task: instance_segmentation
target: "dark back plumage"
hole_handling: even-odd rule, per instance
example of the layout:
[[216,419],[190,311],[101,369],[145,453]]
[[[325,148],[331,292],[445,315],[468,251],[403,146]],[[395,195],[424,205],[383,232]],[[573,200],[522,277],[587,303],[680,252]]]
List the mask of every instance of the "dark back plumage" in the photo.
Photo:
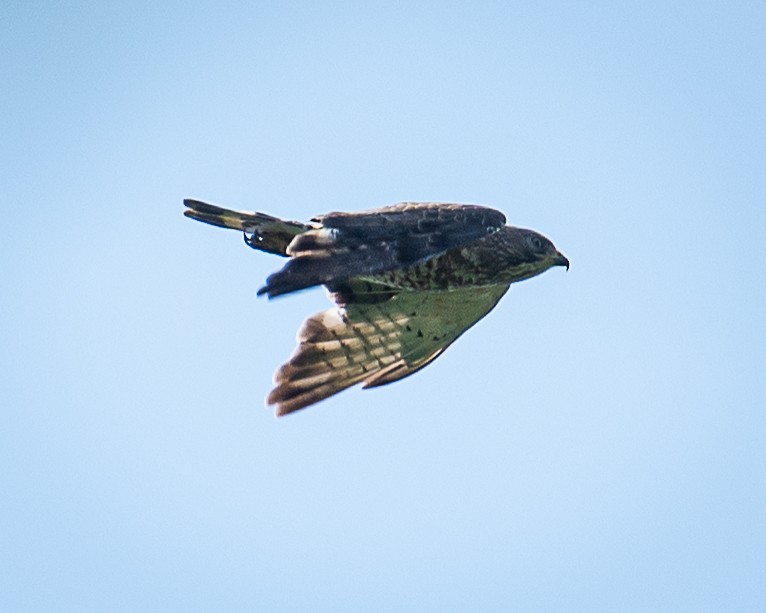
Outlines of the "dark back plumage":
[[503,227],[506,218],[498,211],[480,206],[437,203],[404,203],[372,210],[354,213],[332,213],[313,219],[320,226],[299,235],[289,244],[288,253],[292,258],[283,269],[269,277],[266,284],[258,292],[272,297],[341,279],[373,275],[390,270],[407,268],[433,258],[453,249],[467,245]]

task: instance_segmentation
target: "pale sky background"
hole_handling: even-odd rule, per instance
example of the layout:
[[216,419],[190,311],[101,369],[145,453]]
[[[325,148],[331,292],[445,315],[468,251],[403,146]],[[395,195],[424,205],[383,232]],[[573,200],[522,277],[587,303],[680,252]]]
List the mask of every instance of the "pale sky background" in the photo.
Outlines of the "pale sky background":
[[[0,378],[0,611],[766,611],[766,297],[762,271],[766,261],[766,4],[761,2],[129,3],[11,3],[0,8],[0,185],[2,189]],[[494,312],[426,370],[398,384],[370,391],[355,389],[280,421],[262,404],[274,370],[292,350],[301,319],[328,306],[323,289],[269,302],[254,292],[282,260],[248,250],[239,235],[183,218],[184,196],[298,219],[333,210],[355,210],[410,199],[484,203],[503,210],[512,224],[541,230],[573,263],[514,287]]]

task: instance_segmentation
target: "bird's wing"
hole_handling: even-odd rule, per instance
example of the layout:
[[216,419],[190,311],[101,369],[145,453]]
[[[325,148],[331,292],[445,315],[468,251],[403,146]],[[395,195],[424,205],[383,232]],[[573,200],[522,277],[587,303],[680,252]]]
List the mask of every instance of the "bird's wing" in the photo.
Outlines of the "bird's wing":
[[332,213],[315,219],[322,227],[301,233],[288,246],[287,253],[293,257],[283,269],[271,275],[259,293],[271,297],[314,286],[407,267],[435,257],[451,249],[467,245],[501,228],[506,223],[502,212],[482,206],[439,203],[403,203],[370,211],[354,213]]
[[184,205],[189,208],[183,212],[185,216],[206,223],[220,227],[244,231],[247,244],[253,248],[270,253],[287,257],[287,248],[289,244],[296,236],[313,228],[314,226],[298,222],[284,220],[258,212],[232,210],[192,199],[184,199]]
[[308,406],[363,381],[366,387],[374,387],[395,381],[414,373],[433,361],[464,332],[489,312],[506,292],[508,285],[450,291],[400,292],[383,301],[356,302],[315,314],[304,322],[297,335],[298,345],[290,358],[274,375],[275,387],[267,398],[268,405],[277,405],[277,415],[283,415]]

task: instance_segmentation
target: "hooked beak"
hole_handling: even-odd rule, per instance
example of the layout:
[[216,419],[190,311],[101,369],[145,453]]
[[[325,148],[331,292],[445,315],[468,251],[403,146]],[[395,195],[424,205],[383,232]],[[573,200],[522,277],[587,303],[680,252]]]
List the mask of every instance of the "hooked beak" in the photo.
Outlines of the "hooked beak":
[[557,257],[555,260],[554,265],[559,266],[565,266],[568,272],[570,264],[569,261],[564,255],[559,252],[557,252]]

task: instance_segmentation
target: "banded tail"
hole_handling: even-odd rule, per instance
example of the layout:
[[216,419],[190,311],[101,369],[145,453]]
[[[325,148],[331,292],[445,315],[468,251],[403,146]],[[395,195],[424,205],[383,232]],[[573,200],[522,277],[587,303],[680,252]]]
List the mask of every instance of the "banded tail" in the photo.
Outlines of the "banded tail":
[[244,232],[247,244],[251,247],[265,252],[287,257],[287,247],[295,237],[313,228],[313,226],[299,222],[283,220],[266,214],[250,211],[242,211],[232,210],[192,199],[184,199],[184,205],[189,208],[183,212],[185,216],[212,225]]

